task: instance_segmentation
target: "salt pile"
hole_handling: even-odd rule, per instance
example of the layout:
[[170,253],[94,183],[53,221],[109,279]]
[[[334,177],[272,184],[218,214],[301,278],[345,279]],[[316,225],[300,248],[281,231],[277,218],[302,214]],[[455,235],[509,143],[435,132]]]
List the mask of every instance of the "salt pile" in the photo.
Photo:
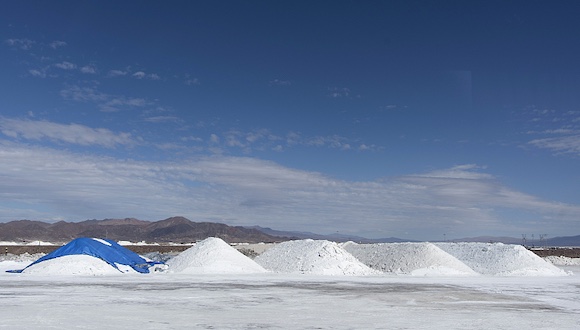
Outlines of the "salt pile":
[[267,269],[280,273],[318,274],[319,275],[370,275],[380,273],[366,266],[342,248],[336,243],[324,240],[308,240],[287,241],[276,245],[255,258],[255,261]]
[[120,269],[116,269],[101,259],[87,255],[67,255],[41,262],[24,269],[23,273],[29,274],[46,275],[108,275],[119,274],[127,272],[136,273],[131,267],[122,267],[125,265],[117,265]]
[[558,276],[567,275],[566,272],[556,267],[522,246],[497,243],[437,243],[438,247],[457,258],[477,272],[486,275],[511,276]]
[[211,274],[244,273],[263,273],[267,271],[264,268],[232,247],[222,240],[214,237],[210,237],[198,243],[166,262],[170,272],[174,272],[196,274],[202,274],[206,273]]
[[476,275],[476,272],[463,263],[431,243],[389,243],[367,244],[359,244],[352,242],[348,242],[343,244],[344,249],[349,252],[369,267],[388,273],[401,274],[405,274],[417,276]]
[[544,257],[544,260],[554,265],[561,266],[580,266],[580,258],[573,258],[562,256],[546,256],[548,257]]

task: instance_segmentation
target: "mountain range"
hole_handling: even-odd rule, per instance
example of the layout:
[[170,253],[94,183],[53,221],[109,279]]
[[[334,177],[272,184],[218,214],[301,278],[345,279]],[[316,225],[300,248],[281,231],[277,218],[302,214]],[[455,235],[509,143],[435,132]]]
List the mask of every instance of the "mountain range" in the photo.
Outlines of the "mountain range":
[[218,237],[228,242],[246,242],[250,243],[283,241],[283,238],[272,236],[255,229],[210,222],[193,222],[183,217],[173,217],[163,220],[151,222],[132,218],[119,219],[89,220],[78,222],[67,222],[63,221],[52,223],[28,220],[18,220],[0,224],[0,241],[30,241],[67,242],[78,237],[94,237],[137,242],[143,241],[150,242],[157,242],[190,243],[210,237]]
[[[144,241],[151,243],[190,243],[210,237],[218,237],[230,243],[240,243],[277,242],[294,239],[322,239],[339,242],[352,241],[360,243],[381,243],[410,242],[414,241],[394,237],[374,239],[337,233],[328,235],[323,235],[309,232],[289,231],[281,231],[258,226],[244,227],[211,222],[195,222],[183,217],[177,216],[157,221],[148,221],[131,218],[119,219],[87,220],[79,222],[69,222],[61,221],[54,223],[30,220],[18,220],[0,224],[0,241],[26,242],[35,241],[60,242],[65,243],[77,237],[96,237],[137,242]],[[528,246],[580,246],[580,235],[576,236],[558,237],[541,240],[528,240],[524,243]],[[523,244],[522,238],[484,236],[467,238],[448,240],[450,242],[500,242],[508,244]]]

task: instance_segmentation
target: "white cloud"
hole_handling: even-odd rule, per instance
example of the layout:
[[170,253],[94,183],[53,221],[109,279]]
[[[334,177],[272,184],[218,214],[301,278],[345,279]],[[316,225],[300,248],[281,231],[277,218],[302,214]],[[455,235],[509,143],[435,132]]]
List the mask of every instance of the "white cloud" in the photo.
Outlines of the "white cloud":
[[143,79],[158,80],[162,78],[157,74],[153,73],[154,74],[146,74],[146,73],[142,71],[140,71],[133,73],[132,76],[137,79]]
[[104,112],[116,112],[125,108],[144,107],[152,103],[145,99],[111,95],[100,92],[94,87],[82,87],[74,85],[75,86],[70,86],[60,91],[60,95],[65,99],[81,102],[91,102],[96,103],[100,110]]
[[[219,156],[167,162],[152,162],[84,156],[67,152],[10,143],[0,141],[0,158],[11,162],[0,162],[0,176],[3,180],[0,190],[0,204],[7,210],[13,205],[28,205],[28,209],[19,208],[0,215],[0,220],[11,220],[4,215],[21,212],[23,218],[31,214],[41,214],[46,218],[61,218],[72,220],[126,216],[157,220],[178,214],[202,221],[219,221],[234,225],[261,225],[279,229],[308,230],[322,233],[335,232],[364,234],[368,236],[399,236],[421,239],[438,239],[444,232],[450,237],[487,234],[519,235],[525,225],[527,232],[543,232],[548,224],[552,234],[578,232],[577,215],[580,211],[580,206],[550,202],[507,188],[475,166],[467,165],[425,174],[409,175],[378,181],[358,182],[339,180],[317,173],[288,168],[275,163],[252,158]],[[519,215],[502,216],[501,209],[508,209]],[[549,222],[537,223],[538,218],[552,218]],[[214,134],[211,139],[220,140]]]
[[552,150],[557,153],[570,154],[574,154],[580,156],[580,134],[576,134],[572,135],[568,135],[556,137],[537,139],[532,140],[528,142],[529,144],[539,148]]
[[119,70],[110,70],[107,75],[110,77],[114,77],[123,76],[127,75],[128,73],[127,71]]
[[142,71],[137,71],[139,72],[135,72],[132,76],[138,79],[142,79],[146,77],[146,74]]
[[66,70],[73,70],[77,68],[76,64],[70,63],[72,62],[64,61],[63,62],[55,64],[54,66],[61,69]]
[[184,81],[184,83],[187,85],[200,85],[200,82],[198,78],[189,78]]
[[58,40],[50,43],[49,45],[51,48],[56,49],[60,47],[63,47],[67,45],[67,43],[63,41],[58,41]]
[[36,42],[28,39],[5,39],[5,44],[14,48],[17,48],[23,50],[30,50]]
[[87,65],[82,67],[81,66],[80,70],[82,73],[89,74],[96,74],[97,72],[96,67],[93,65]]
[[28,70],[29,74],[35,77],[44,78],[46,78],[46,71],[44,70],[43,70],[32,69]]
[[111,98],[107,95],[98,91],[95,87],[82,87],[74,85],[75,86],[70,86],[60,91],[60,94],[64,99],[82,102],[103,102]]
[[120,145],[134,145],[135,143],[130,133],[121,133],[117,134],[105,128],[92,128],[78,124],[63,124],[46,121],[11,119],[0,117],[0,132],[9,137],[14,138],[32,140],[48,140],[86,146],[95,145],[111,148]]
[[269,85],[272,86],[290,86],[292,82],[285,80],[274,79],[274,80],[269,81]]
[[341,88],[335,87],[332,87],[328,88],[329,93],[328,95],[333,98],[345,98],[350,97],[351,93],[350,89],[345,87]]
[[175,116],[151,116],[153,117],[148,117],[144,119],[145,121],[154,123],[169,122],[179,122],[183,121],[179,118]]
[[532,105],[525,108],[521,113],[528,122],[534,129],[526,131],[526,135],[535,136],[526,144],[542,149],[550,150],[559,155],[567,154],[576,156],[580,155],[580,111],[558,111],[554,109],[539,109]]

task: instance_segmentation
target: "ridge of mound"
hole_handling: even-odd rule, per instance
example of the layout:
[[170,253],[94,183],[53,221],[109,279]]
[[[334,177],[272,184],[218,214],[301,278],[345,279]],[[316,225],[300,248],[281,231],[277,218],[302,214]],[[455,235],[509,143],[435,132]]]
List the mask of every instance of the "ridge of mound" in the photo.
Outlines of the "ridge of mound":
[[85,255],[68,255],[66,256],[62,256],[35,264],[23,270],[23,273],[41,275],[110,275],[121,274],[121,272],[136,272],[129,267],[116,269],[106,262],[96,257]]
[[359,244],[352,242],[343,243],[343,248],[368,266],[374,269],[388,273],[413,275],[418,276],[434,275],[435,276],[458,275],[476,275],[476,272],[456,258],[445,252],[431,243],[388,243],[366,244]]
[[438,247],[455,257],[479,273],[486,275],[513,276],[561,276],[568,274],[520,245],[515,245],[499,243],[435,243]]
[[282,242],[276,245],[255,258],[255,261],[267,269],[280,273],[318,274],[319,275],[372,275],[380,273],[366,266],[345,250],[336,243],[324,240],[316,240],[308,239]]
[[173,258],[167,261],[170,272],[195,274],[205,274],[250,273],[263,273],[267,271],[251,259],[241,253],[219,238],[210,237],[194,245]]

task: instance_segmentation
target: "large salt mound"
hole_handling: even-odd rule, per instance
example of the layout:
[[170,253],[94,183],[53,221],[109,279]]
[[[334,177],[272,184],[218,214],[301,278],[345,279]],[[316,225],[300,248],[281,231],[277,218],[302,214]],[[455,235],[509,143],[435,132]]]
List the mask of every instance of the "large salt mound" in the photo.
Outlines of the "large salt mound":
[[306,240],[287,241],[276,245],[255,258],[255,261],[267,269],[280,273],[318,274],[319,275],[370,275],[380,273],[366,266],[342,248],[336,243],[324,240],[314,240],[308,239]]
[[210,237],[198,243],[166,262],[170,272],[174,272],[196,274],[202,274],[206,273],[213,274],[240,273],[263,273],[267,271],[255,262],[238,251],[219,238]]
[[23,273],[42,275],[108,275],[121,274],[121,270],[124,272],[128,272],[137,273],[129,267],[121,267],[124,265],[118,265],[120,270],[116,269],[101,259],[87,255],[67,255],[43,261],[43,262],[35,264],[23,270]]
[[518,245],[511,245],[499,243],[435,243],[438,247],[457,258],[477,272],[486,275],[513,276],[556,276],[567,275],[566,272],[556,267],[522,246]]
[[345,249],[369,267],[388,273],[413,275],[418,276],[477,275],[473,270],[463,263],[431,243],[389,243],[367,244],[359,244],[352,242],[342,244]]

